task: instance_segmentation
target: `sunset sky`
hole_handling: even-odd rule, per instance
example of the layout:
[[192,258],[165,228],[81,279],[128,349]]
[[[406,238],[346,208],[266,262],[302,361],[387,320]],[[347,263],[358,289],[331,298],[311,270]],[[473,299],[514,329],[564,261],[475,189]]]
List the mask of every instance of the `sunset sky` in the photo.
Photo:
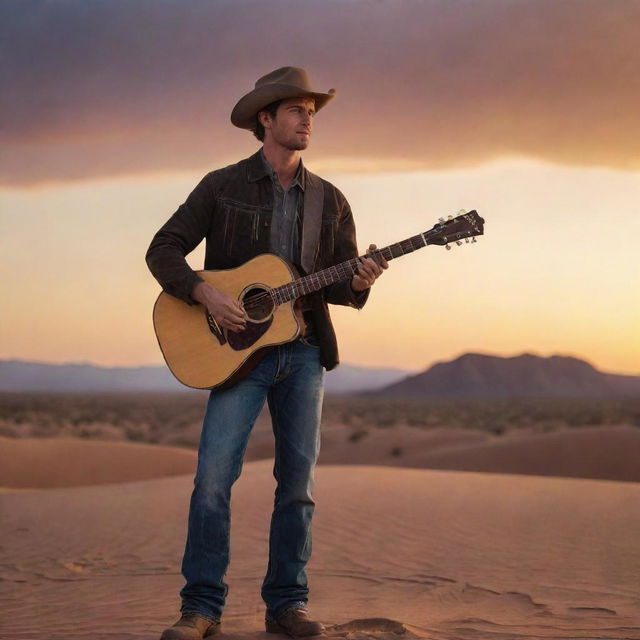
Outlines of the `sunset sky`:
[[[392,262],[363,311],[332,308],[344,363],[419,369],[470,350],[509,356],[521,352],[570,354],[587,359],[605,371],[640,374],[640,49],[637,45],[640,2],[619,0],[323,1],[262,0],[255,2],[133,0],[3,1],[0,5],[0,227],[2,247],[2,300],[0,357],[124,366],[162,362],[151,324],[151,308],[160,288],[145,267],[144,254],[152,236],[206,172],[247,156],[259,147],[252,135],[229,124],[230,110],[260,76],[282,65],[306,66],[318,91],[336,88],[337,98],[318,115],[305,164],[340,188],[352,204],[362,251],[372,241],[382,246],[430,228],[438,217],[474,208],[486,219],[486,237],[450,252],[434,246]],[[202,268],[202,246],[188,258],[194,268]]]

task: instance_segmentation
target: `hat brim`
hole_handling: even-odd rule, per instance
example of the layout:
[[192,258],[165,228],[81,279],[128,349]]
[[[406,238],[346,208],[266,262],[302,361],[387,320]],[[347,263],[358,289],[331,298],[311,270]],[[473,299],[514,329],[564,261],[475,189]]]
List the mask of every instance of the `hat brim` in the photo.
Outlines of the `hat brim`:
[[336,93],[332,88],[328,93],[309,92],[292,85],[274,83],[255,89],[241,98],[232,110],[231,121],[234,126],[245,129],[254,130],[256,123],[256,116],[259,111],[273,102],[280,100],[298,97],[308,97],[314,99],[316,113],[335,97]]

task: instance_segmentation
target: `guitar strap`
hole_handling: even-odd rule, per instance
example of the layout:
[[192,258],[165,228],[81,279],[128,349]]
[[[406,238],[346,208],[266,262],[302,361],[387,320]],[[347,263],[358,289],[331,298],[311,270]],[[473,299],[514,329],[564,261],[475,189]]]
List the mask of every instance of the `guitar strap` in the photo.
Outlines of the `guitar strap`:
[[324,189],[322,181],[319,177],[305,169],[306,173],[305,179],[304,206],[300,263],[306,274],[313,272],[319,244],[321,228],[324,197]]

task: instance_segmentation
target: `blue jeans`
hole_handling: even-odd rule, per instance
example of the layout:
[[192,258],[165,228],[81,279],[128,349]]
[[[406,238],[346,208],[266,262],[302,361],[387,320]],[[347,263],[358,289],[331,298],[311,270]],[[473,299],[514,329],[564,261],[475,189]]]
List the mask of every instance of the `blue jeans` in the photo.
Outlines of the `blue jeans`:
[[262,587],[262,597],[267,607],[267,616],[274,617],[293,604],[305,605],[309,596],[305,568],[311,553],[311,523],[314,507],[312,496],[314,469],[320,446],[320,426],[324,370],[320,362],[318,348],[300,339],[273,349],[245,378],[229,389],[211,392],[205,415],[198,456],[198,463],[190,505],[187,542],[182,567],[186,583],[181,591],[182,613],[196,613],[208,619],[221,618],[228,588],[223,579],[229,562],[230,503],[232,485],[240,475],[249,434],[267,398],[275,437],[275,462],[273,471],[277,484],[270,530],[268,568]]

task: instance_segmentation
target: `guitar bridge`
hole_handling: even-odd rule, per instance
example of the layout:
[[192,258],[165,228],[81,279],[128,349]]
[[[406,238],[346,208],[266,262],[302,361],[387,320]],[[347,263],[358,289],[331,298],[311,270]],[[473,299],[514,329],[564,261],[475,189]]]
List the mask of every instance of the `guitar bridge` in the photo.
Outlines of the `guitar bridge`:
[[205,309],[205,314],[207,321],[208,326],[210,331],[218,341],[220,345],[224,345],[227,341],[223,331],[218,324],[211,314]]

